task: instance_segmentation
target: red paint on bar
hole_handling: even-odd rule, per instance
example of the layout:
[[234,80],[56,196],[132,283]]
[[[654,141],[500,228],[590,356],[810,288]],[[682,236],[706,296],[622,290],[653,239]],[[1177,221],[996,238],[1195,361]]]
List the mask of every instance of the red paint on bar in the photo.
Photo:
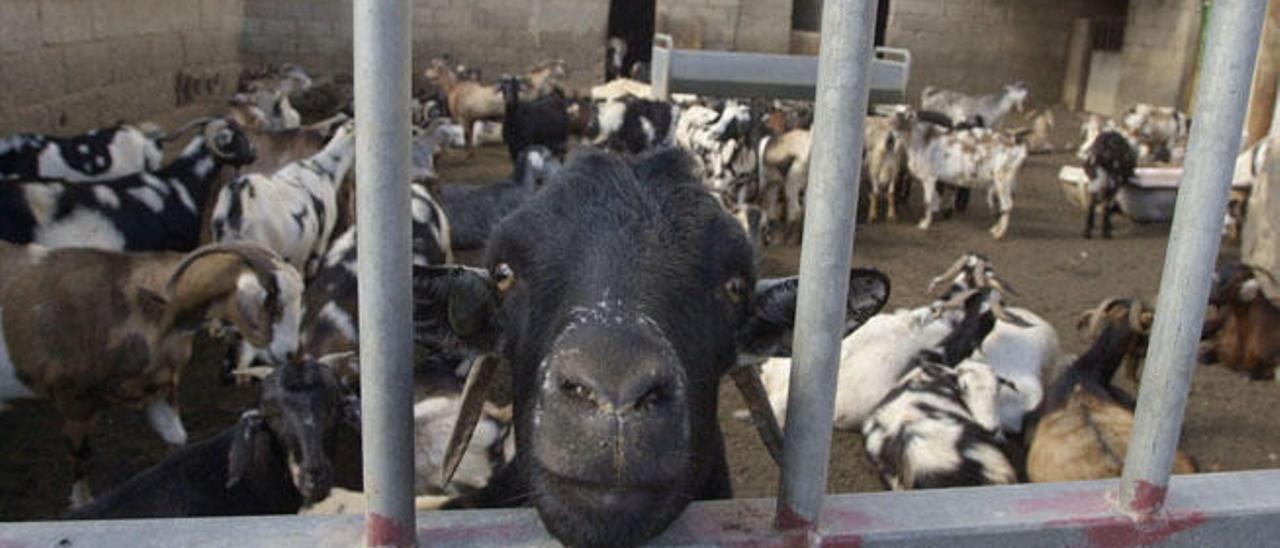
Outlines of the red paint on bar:
[[366,546],[383,546],[408,547],[413,545],[413,539],[402,525],[391,519],[376,513],[368,513],[366,520]]
[[1104,513],[1109,509],[1106,491],[1100,489],[1057,494],[1042,497],[1014,500],[1011,506],[1014,512],[1022,516],[1045,513],[1074,515]]
[[1129,505],[1129,510],[1143,516],[1147,516],[1155,513],[1161,508],[1165,500],[1167,492],[1167,487],[1157,485],[1144,481],[1140,480],[1135,483],[1133,498]]
[[1092,548],[1123,548],[1159,544],[1175,534],[1195,528],[1206,522],[1203,513],[1193,511],[1164,516],[1156,516],[1145,522],[1137,522],[1130,518],[1118,515],[1050,521],[1045,523],[1046,528],[1059,527],[1081,527],[1089,544]]
[[779,506],[775,523],[777,528],[783,530],[808,529],[813,529],[814,523],[796,513],[790,506],[782,502]]

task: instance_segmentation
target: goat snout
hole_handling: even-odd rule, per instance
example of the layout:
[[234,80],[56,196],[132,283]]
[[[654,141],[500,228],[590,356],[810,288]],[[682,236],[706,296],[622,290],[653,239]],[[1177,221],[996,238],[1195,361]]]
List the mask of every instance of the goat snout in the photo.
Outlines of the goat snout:
[[587,483],[629,486],[663,484],[675,479],[670,471],[681,470],[680,461],[688,446],[688,413],[686,409],[686,379],[670,344],[659,336],[612,328],[579,328],[561,338],[547,361],[535,417],[535,453],[541,465],[556,474]]

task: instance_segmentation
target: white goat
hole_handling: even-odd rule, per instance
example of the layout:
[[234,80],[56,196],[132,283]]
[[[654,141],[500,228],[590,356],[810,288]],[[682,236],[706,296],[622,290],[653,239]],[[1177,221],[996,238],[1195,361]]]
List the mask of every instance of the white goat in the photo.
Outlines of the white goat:
[[995,128],[1007,113],[1015,107],[1021,112],[1028,93],[1022,81],[1004,86],[1001,92],[978,96],[974,96],[950,90],[940,90],[928,85],[921,93],[921,109],[942,112],[951,118],[953,125],[964,123],[991,128]]
[[961,187],[988,189],[987,203],[995,211],[998,199],[999,221],[989,230],[994,238],[1001,239],[1007,234],[1018,172],[1027,156],[1027,147],[1007,134],[983,128],[978,128],[950,131],[932,124],[917,122],[912,129],[908,153],[908,163],[911,173],[920,180],[924,192],[925,216],[917,226],[924,231],[931,226],[934,214],[941,206],[938,196],[937,184],[940,179]]
[[337,219],[337,196],[342,182],[354,159],[354,136],[352,123],[348,123],[340,128],[323,150],[310,158],[289,164],[269,177],[261,174],[245,175],[223,188],[217,199],[211,224],[213,240],[219,242],[242,240],[258,242],[278,253],[308,277],[315,273],[328,247]]
[[886,217],[889,222],[896,222],[896,198],[897,182],[906,166],[908,136],[912,120],[909,110],[898,109],[888,116],[872,116],[866,118],[864,129],[864,167],[870,186],[870,197],[867,222],[875,222],[878,218],[878,204],[883,196],[886,203]]
[[1185,155],[1185,145],[1189,132],[1190,119],[1182,112],[1172,107],[1159,107],[1144,103],[1137,103],[1127,111],[1121,119],[1121,125],[1138,140],[1139,159],[1144,160],[1169,162],[1180,161]]

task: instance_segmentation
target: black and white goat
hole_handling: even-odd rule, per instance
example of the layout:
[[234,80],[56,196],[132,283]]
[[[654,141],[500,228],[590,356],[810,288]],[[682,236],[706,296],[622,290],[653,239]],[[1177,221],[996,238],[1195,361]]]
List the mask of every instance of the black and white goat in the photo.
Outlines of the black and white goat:
[[354,160],[354,126],[349,122],[337,130],[323,150],[309,158],[291,163],[270,176],[259,174],[245,174],[219,191],[211,222],[212,240],[218,242],[245,240],[257,242],[278,253],[307,277],[314,275],[329,245],[338,218],[338,195],[343,181]]
[[56,137],[37,134],[21,134],[0,138],[0,181],[53,181],[76,182],[104,181],[159,170],[163,157],[164,132],[154,124],[145,123],[137,125],[120,124],[113,127],[92,130],[82,135],[67,137]]
[[1112,238],[1112,226],[1111,217],[1116,209],[1115,197],[1120,188],[1130,184],[1134,180],[1137,161],[1137,155],[1129,140],[1116,131],[1104,131],[1095,138],[1084,159],[1084,171],[1088,178],[1085,201],[1087,212],[1083,235],[1086,239],[1092,237],[1096,212],[1101,208],[1102,222],[1102,237],[1108,239]]
[[359,401],[355,395],[347,394],[329,365],[319,360],[281,365],[264,376],[257,406],[244,412],[236,424],[213,437],[180,450],[88,504],[65,515],[69,519],[123,519],[274,514],[293,514],[328,495],[334,481],[333,450],[337,429],[344,427],[359,431]]
[[200,242],[201,212],[222,167],[246,165],[254,161],[256,152],[244,133],[226,120],[202,121],[203,131],[190,142],[178,158],[160,170],[102,182],[68,184],[52,182],[19,182],[0,185],[0,239],[16,243],[35,243],[51,247],[90,247],[112,250],[142,251],[155,250],[190,251]]
[[559,169],[559,163],[549,149],[539,146],[534,146],[521,151],[511,176],[498,182],[480,185],[445,185],[439,189],[439,202],[449,220],[451,243],[454,250],[481,249],[484,245],[492,229],[497,226],[498,222],[525,202]]
[[521,87],[519,79],[510,76],[503,79],[499,85],[504,101],[504,115],[502,129],[502,136],[512,161],[516,160],[519,152],[530,146],[539,145],[548,148],[559,158],[563,158],[567,152],[569,125],[568,104],[559,92],[552,91],[527,101],[520,100],[519,94]]
[[1004,452],[996,401],[1000,380],[989,366],[975,362],[961,363],[980,343],[995,325],[992,303],[1000,298],[999,291],[981,288],[957,295],[946,306],[963,305],[964,318],[950,334],[935,347],[920,352],[912,359],[912,367],[863,425],[862,430],[868,454],[877,467],[884,482],[894,490],[1004,484],[1017,483],[1017,473]]
[[[305,352],[311,355],[322,355],[355,350],[358,343],[357,302],[357,230],[354,224],[334,239],[317,273],[308,287],[304,297],[305,311],[302,322],[302,343]],[[411,206],[413,265],[417,267],[453,263],[449,222],[443,211],[424,188],[416,184],[411,184]],[[238,367],[246,367],[248,363],[241,363]]]
[[662,101],[627,97],[596,104],[594,115],[585,135],[588,144],[626,153],[637,154],[642,152],[670,146],[674,143],[676,125],[680,117],[680,109],[675,105]]
[[738,177],[752,174],[735,168],[735,159],[744,156],[750,156],[749,161],[742,162],[742,167],[750,171],[756,169],[754,144],[748,135],[752,119],[750,105],[734,100],[730,100],[713,108],[701,105],[694,105],[682,111],[676,126],[675,139],[676,144],[690,153],[698,166],[705,185],[710,190],[718,192],[726,190],[730,181]]

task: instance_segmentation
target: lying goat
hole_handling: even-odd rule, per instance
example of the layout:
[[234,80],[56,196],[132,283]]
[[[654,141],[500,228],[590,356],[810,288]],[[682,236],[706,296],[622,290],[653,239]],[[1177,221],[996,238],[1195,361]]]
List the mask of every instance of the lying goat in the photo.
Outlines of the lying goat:
[[163,158],[164,133],[156,125],[144,123],[136,126],[123,124],[108,128],[92,130],[85,134],[71,137],[55,137],[36,134],[21,134],[0,138],[0,181],[44,181],[89,182],[112,180],[159,169]]
[[34,245],[22,246],[0,243],[0,401],[28,397],[47,397],[65,420],[63,431],[69,441],[75,483],[70,494],[73,507],[87,503],[90,497],[85,478],[90,452],[88,438],[101,412],[121,404],[146,406],[152,427],[171,445],[184,445],[187,435],[178,414],[178,385],[182,369],[191,358],[194,333],[214,323],[226,323],[247,340],[282,361],[297,350],[303,284],[297,272],[268,251],[250,244],[207,246],[186,255],[171,253],[122,253],[79,248],[51,249]]
[[235,425],[210,438],[175,452],[158,464],[125,481],[91,503],[66,514],[65,519],[130,519],[277,514],[295,514],[302,508],[328,496],[334,477],[331,453],[336,431],[341,425],[359,432],[359,399],[347,394],[325,360],[285,364],[267,371],[261,383],[258,405],[244,412]]
[[1009,135],[983,128],[948,131],[933,124],[917,122],[912,129],[908,149],[908,165],[911,173],[920,180],[924,193],[925,215],[918,225],[924,231],[931,226],[934,214],[941,207],[937,198],[939,179],[961,187],[988,189],[987,203],[994,211],[998,200],[999,221],[989,230],[994,238],[1001,239],[1007,234],[1018,172],[1027,156],[1027,147]]
[[[1152,313],[1144,309],[1138,300],[1108,299],[1097,308],[1085,313],[1081,320],[1095,336],[1091,346],[1053,384],[1039,413],[1040,417],[1030,444],[1026,467],[1027,475],[1031,482],[1060,482],[1118,477],[1123,467],[1133,427],[1133,398],[1111,385],[1112,377],[1124,361],[1132,359],[1145,348],[1147,332],[1152,322]],[[1178,451],[1173,462],[1173,473],[1194,473],[1197,467],[1190,458]]]
[[1116,211],[1115,196],[1119,189],[1134,182],[1137,157],[1134,150],[1124,136],[1114,131],[1105,131],[1094,139],[1088,151],[1083,167],[1088,180],[1086,206],[1087,211],[1085,228],[1083,234],[1086,239],[1091,238],[1094,226],[1095,212],[1101,208],[1102,222],[1102,237],[1108,239],[1112,237],[1111,215]]
[[172,163],[153,173],[144,173],[104,182],[68,184],[47,182],[25,182],[0,185],[0,239],[16,243],[35,243],[52,247],[93,247],[102,249],[136,251],[159,250],[190,251],[200,243],[201,213],[223,166],[240,166],[253,162],[256,153],[244,133],[225,120],[197,121],[204,128]]
[[1270,299],[1262,291],[1256,274],[1250,267],[1237,263],[1229,263],[1220,268],[1215,277],[1215,285],[1210,297],[1210,308],[1202,334],[1202,345],[1198,361],[1205,364],[1220,363],[1229,369],[1246,374],[1252,379],[1259,380],[1275,379],[1276,368],[1280,366],[1280,305]]
[[942,112],[949,116],[953,124],[967,123],[982,127],[993,128],[997,127],[1006,114],[1016,107],[1020,113],[1028,94],[1025,84],[1018,82],[1004,87],[1002,92],[978,96],[969,95],[949,90],[940,90],[928,85],[921,93],[921,109]]
[[895,490],[1003,484],[1017,483],[1017,474],[1004,453],[996,402],[999,380],[990,367],[976,362],[959,363],[977,348],[996,323],[990,300],[999,300],[998,291],[983,289],[959,294],[945,306],[963,305],[964,319],[937,346],[919,352],[912,360],[909,371],[863,424],[862,429],[867,451],[886,485]]
[[484,246],[493,228],[506,216],[531,198],[540,187],[558,170],[559,166],[551,151],[543,147],[534,146],[521,151],[517,159],[512,175],[498,182],[480,185],[445,185],[439,189],[439,203],[449,220],[451,243],[454,250],[480,249]]
[[337,220],[340,186],[353,162],[355,150],[353,125],[349,123],[339,129],[323,150],[310,158],[292,163],[269,176],[254,174],[242,176],[222,189],[217,198],[211,222],[211,238],[217,242],[240,241],[255,241],[275,251],[307,277],[314,275],[329,244]]

